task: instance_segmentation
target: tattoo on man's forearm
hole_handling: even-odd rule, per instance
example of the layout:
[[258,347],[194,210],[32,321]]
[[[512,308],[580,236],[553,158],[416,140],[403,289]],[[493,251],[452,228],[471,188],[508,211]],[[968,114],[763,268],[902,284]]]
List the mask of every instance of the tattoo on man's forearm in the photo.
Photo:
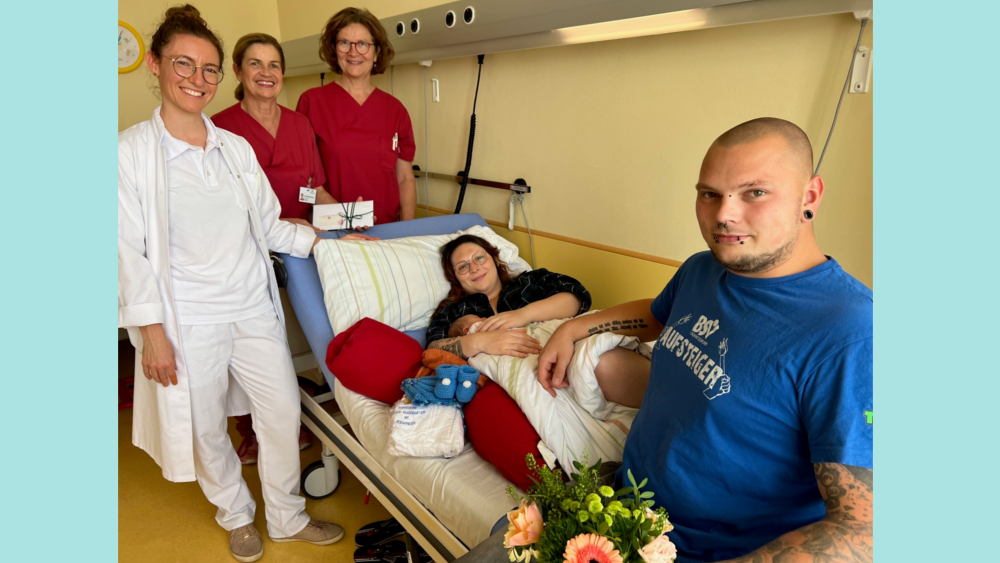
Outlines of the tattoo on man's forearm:
[[603,323],[588,329],[588,334],[592,335],[610,332],[629,330],[636,330],[649,327],[642,318],[627,320],[615,320]]
[[733,561],[741,563],[777,563],[801,560],[810,555],[812,561],[870,562],[873,558],[873,520],[870,508],[873,498],[873,470],[865,468],[838,464],[814,464],[814,471],[827,508],[827,517],[820,521],[775,539],[761,548]]
[[842,466],[852,474],[859,483],[864,486],[868,493],[873,493],[873,470],[871,469],[855,466],[847,465]]
[[745,556],[732,560],[732,563],[790,563],[795,561],[838,562],[873,562],[872,534],[873,530],[872,524],[856,522],[852,525],[822,520],[774,540],[757,550]]
[[842,507],[850,512],[852,507],[843,503],[852,501],[847,497],[852,497],[856,500],[866,500],[873,496],[873,470],[855,466],[827,463],[814,464],[814,471],[824,497],[828,513],[834,513]]
[[458,356],[466,360],[469,358],[464,354],[460,340],[462,337],[456,337],[452,338],[442,339],[433,342],[427,347],[430,349],[440,349]]

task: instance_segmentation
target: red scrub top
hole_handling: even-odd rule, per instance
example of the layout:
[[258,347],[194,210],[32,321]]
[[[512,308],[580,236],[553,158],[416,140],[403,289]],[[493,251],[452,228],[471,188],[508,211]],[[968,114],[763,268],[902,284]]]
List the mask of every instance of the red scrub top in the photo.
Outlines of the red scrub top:
[[315,141],[315,135],[309,121],[305,116],[279,105],[281,113],[276,137],[272,137],[269,132],[237,103],[213,116],[212,120],[216,126],[241,136],[249,142],[279,201],[281,209],[280,218],[306,218],[311,204],[298,202],[300,187],[306,187],[311,176],[313,188],[325,183],[326,179]]
[[[373,200],[376,223],[398,222],[400,214],[399,184],[396,172],[397,158],[412,163],[415,153],[415,146],[410,118],[403,104],[391,95],[376,88],[362,106],[338,84],[332,83],[308,90],[298,99],[297,111],[307,116],[315,131],[320,154],[326,174],[328,191],[336,200],[346,202],[355,201],[360,196],[367,200]],[[393,147],[393,137],[397,137],[397,145]]]

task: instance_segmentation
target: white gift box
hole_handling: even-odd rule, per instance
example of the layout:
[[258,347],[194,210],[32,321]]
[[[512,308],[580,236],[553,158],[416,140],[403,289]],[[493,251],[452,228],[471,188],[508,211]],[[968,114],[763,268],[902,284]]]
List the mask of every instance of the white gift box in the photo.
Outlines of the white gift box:
[[374,201],[368,201],[313,205],[313,225],[322,230],[333,230],[352,229],[360,227],[370,227],[374,225]]

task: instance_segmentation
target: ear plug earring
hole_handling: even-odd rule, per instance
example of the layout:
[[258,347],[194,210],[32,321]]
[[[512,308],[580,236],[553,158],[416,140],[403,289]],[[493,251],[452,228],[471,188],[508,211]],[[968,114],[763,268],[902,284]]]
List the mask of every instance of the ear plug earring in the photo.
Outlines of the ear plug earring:
[[806,209],[803,213],[804,218],[807,220],[812,220],[814,217],[814,213],[810,210]]

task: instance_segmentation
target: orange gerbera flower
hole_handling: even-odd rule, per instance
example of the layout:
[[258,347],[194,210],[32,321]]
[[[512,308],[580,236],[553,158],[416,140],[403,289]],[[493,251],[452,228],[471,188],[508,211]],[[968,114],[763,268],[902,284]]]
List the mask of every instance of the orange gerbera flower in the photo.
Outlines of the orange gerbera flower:
[[605,537],[593,534],[582,534],[575,537],[568,542],[564,556],[566,563],[624,563],[618,551],[614,549],[614,544]]

